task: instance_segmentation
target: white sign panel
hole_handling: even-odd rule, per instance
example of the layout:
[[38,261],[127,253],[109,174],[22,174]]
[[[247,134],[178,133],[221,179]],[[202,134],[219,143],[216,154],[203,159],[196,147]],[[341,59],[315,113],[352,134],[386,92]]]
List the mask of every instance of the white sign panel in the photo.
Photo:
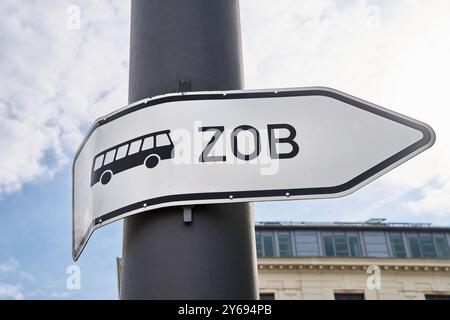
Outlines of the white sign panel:
[[143,101],[126,107],[97,121],[88,133],[75,158],[73,168],[73,257],[77,260],[93,230],[123,217],[161,207],[198,204],[337,197],[349,194],[432,145],[436,139],[433,130],[425,124],[332,89],[318,87],[286,90],[211,92],[167,95]]

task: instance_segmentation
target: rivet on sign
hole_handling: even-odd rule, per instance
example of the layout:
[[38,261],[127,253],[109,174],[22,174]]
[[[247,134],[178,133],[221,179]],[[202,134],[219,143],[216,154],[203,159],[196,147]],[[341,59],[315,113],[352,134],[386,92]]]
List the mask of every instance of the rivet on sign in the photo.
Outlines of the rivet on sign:
[[232,199],[233,199],[233,195],[230,195],[229,198]]
[[143,207],[147,207],[147,203],[145,203],[144,202]]
[[101,218],[97,221],[100,223],[102,223],[102,219]]
[[290,195],[289,191],[288,193],[287,191],[285,195],[287,196],[285,197],[287,197],[291,196]]
[[274,91],[275,94],[278,94],[278,91]]
[[224,93],[223,92],[223,96],[226,96],[228,94]]

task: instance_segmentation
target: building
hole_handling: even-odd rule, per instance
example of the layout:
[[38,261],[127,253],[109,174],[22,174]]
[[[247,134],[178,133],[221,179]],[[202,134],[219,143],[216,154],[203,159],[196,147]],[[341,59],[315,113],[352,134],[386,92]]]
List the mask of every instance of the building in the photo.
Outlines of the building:
[[[387,223],[382,219],[372,219],[363,223],[304,223],[260,222],[255,225],[255,229],[258,264],[259,289],[261,299],[300,300],[327,299],[348,300],[429,299],[450,300],[450,227],[436,227],[429,224],[399,223]],[[121,262],[118,258],[118,270],[120,276]]]
[[383,219],[373,219],[363,223],[293,223],[265,222],[256,224],[256,238],[258,261],[259,284],[261,299],[350,299],[355,300],[368,299],[443,299],[450,300],[450,228],[434,227],[428,224],[385,223]]

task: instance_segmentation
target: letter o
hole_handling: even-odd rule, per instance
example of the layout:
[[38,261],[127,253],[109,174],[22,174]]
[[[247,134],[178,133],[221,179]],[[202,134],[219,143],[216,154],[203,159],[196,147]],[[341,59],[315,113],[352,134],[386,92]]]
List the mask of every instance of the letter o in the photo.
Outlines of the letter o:
[[[259,156],[261,150],[260,141],[260,135],[257,129],[251,126],[246,125],[242,125],[234,129],[231,136],[233,154],[239,159],[247,161],[253,160]],[[238,140],[237,142],[238,135],[243,131],[247,131],[252,132],[255,143],[255,149],[251,154],[247,155],[241,153],[238,149]]]

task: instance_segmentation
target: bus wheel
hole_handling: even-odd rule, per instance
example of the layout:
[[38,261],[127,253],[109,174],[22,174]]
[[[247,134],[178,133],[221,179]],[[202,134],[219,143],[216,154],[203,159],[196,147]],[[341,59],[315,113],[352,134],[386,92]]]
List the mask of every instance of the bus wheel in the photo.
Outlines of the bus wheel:
[[100,180],[103,185],[105,185],[109,183],[112,177],[112,173],[109,171],[107,171],[103,173]]
[[150,155],[145,161],[145,166],[150,169],[151,169],[157,166],[159,162],[159,158],[155,155]]

